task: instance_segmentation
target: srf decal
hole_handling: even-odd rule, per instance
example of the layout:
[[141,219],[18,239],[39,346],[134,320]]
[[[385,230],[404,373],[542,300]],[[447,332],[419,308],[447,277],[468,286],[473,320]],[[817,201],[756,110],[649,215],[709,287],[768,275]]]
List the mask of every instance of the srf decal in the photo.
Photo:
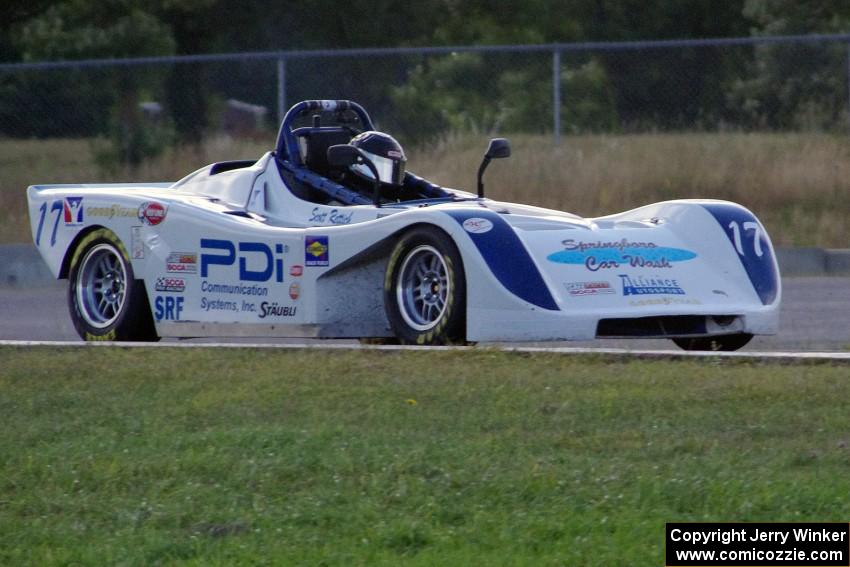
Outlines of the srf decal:
[[154,304],[154,314],[157,321],[168,320],[178,321],[181,319],[185,297],[179,296],[156,296]]

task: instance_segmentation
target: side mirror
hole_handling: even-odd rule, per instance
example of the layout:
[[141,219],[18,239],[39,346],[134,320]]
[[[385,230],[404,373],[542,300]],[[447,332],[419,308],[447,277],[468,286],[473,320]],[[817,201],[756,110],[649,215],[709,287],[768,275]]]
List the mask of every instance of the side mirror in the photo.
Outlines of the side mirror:
[[504,138],[494,138],[490,140],[485,157],[493,159],[497,159],[510,157],[511,153],[511,149],[510,142]]
[[336,167],[343,167],[353,165],[359,162],[360,154],[359,149],[353,146],[345,144],[330,146],[327,151],[327,160],[329,165]]
[[478,189],[478,197],[482,199],[484,195],[483,178],[483,174],[492,159],[498,159],[510,157],[511,151],[510,142],[504,138],[494,138],[490,140],[488,147],[478,171],[477,183]]
[[363,164],[373,173],[374,182],[373,201],[376,207],[380,207],[380,179],[377,169],[370,159],[358,148],[347,144],[330,146],[327,151],[327,160],[329,165],[336,167],[345,167],[357,164]]

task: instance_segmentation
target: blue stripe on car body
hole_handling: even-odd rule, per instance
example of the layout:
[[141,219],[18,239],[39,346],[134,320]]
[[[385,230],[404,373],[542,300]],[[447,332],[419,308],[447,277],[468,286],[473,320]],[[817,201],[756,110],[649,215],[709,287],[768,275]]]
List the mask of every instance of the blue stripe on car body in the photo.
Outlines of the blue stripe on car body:
[[540,273],[523,244],[511,226],[498,214],[483,208],[479,210],[444,211],[462,226],[467,219],[483,218],[492,223],[492,229],[485,232],[476,233],[467,231],[468,235],[479,251],[490,269],[502,285],[512,293],[529,303],[548,310],[559,310],[557,305]]
[[[777,299],[779,276],[775,267],[773,252],[763,228],[754,215],[744,208],[730,203],[701,204],[708,212],[712,214],[725,232],[737,254],[756,292],[764,305],[772,304]],[[753,229],[754,225],[758,230]]]

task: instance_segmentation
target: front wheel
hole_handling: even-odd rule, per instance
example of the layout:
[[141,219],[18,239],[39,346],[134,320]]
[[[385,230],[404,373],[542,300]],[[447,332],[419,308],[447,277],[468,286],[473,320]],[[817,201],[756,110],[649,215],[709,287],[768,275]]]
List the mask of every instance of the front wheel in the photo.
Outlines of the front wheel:
[[98,229],[85,236],[75,250],[70,266],[68,298],[71,317],[77,333],[86,341],[158,341],[143,282],[135,279],[127,251],[116,235],[107,229]]
[[735,351],[743,347],[753,338],[753,334],[743,333],[737,333],[738,334],[721,335],[710,337],[682,338],[672,338],[673,342],[682,349],[688,351]]
[[393,251],[386,272],[384,291],[386,313],[391,327],[402,344],[430,345],[463,343],[465,339],[465,280],[462,261],[456,246],[447,234],[436,228],[422,226],[412,230],[404,235]]

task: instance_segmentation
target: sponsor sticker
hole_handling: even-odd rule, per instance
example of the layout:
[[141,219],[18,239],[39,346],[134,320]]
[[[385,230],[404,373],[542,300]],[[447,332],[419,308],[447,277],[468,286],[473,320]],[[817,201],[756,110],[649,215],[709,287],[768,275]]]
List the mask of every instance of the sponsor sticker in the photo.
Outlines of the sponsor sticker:
[[138,208],[137,215],[139,220],[145,224],[152,226],[155,226],[159,224],[165,219],[167,211],[166,207],[160,203],[156,202],[145,202]]
[[226,294],[249,296],[268,296],[269,292],[268,287],[263,286],[259,286],[255,284],[245,284],[240,282],[226,283],[221,283],[211,282],[207,280],[203,280],[201,284],[201,291],[205,293]]
[[201,252],[201,277],[209,277],[212,267],[216,266],[227,267],[238,265],[239,281],[265,282],[273,279],[278,282],[284,282],[284,269],[283,254],[289,248],[281,243],[276,243],[273,247],[263,242],[234,242],[227,240],[200,238]]
[[166,260],[166,271],[170,273],[197,274],[197,254],[193,253],[179,252],[171,252]]
[[185,282],[182,278],[170,277],[160,277],[156,279],[155,290],[159,292],[177,292],[177,293],[185,291]]
[[655,298],[651,298],[630,300],[628,305],[635,307],[669,305],[702,305],[701,301],[694,298],[672,297],[659,297]]
[[329,241],[328,236],[307,236],[305,239],[305,265],[309,267],[312,266],[329,266]]
[[141,227],[135,226],[131,228],[131,246],[133,259],[143,259],[145,256],[144,249],[144,245],[141,234]]
[[171,296],[156,296],[154,304],[154,316],[157,321],[168,320],[173,320],[177,321],[181,319],[185,298],[181,296],[177,297]]
[[228,311],[239,312],[239,303],[236,301],[232,301],[202,297],[201,300],[201,309],[206,312],[213,311]]
[[590,282],[565,282],[564,284],[570,296],[592,296],[608,294],[613,294],[616,292],[608,281],[592,281]]
[[288,305],[280,305],[276,302],[268,303],[270,302],[262,302],[260,305],[260,310],[258,317],[261,319],[268,317],[294,317],[296,314],[297,307]]
[[65,226],[73,226],[83,224],[84,218],[83,201],[83,197],[65,197],[63,203],[63,215]]
[[685,291],[681,287],[676,279],[664,278],[646,278],[639,276],[632,276],[625,274],[619,274],[623,289],[623,296],[638,295],[685,295]]
[[584,265],[588,270],[594,272],[604,269],[617,269],[625,267],[639,268],[670,269],[673,263],[688,261],[697,257],[696,253],[689,250],[670,247],[660,246],[653,242],[630,241],[624,238],[618,241],[607,241],[585,242],[569,239],[562,241],[564,250],[550,254],[546,260],[557,263]]
[[91,206],[86,208],[86,215],[93,217],[101,217],[110,219],[119,218],[136,218],[136,210],[129,207],[125,207],[115,204],[111,205],[99,206]]
[[292,300],[297,300],[300,295],[300,286],[297,282],[290,284],[289,291],[289,295]]
[[291,266],[290,271],[290,275],[294,277],[299,277],[303,275],[303,266],[301,265],[296,265],[298,264]]
[[462,225],[465,230],[470,233],[477,234],[485,233],[489,231],[494,227],[491,221],[483,218],[474,217],[465,220]]

